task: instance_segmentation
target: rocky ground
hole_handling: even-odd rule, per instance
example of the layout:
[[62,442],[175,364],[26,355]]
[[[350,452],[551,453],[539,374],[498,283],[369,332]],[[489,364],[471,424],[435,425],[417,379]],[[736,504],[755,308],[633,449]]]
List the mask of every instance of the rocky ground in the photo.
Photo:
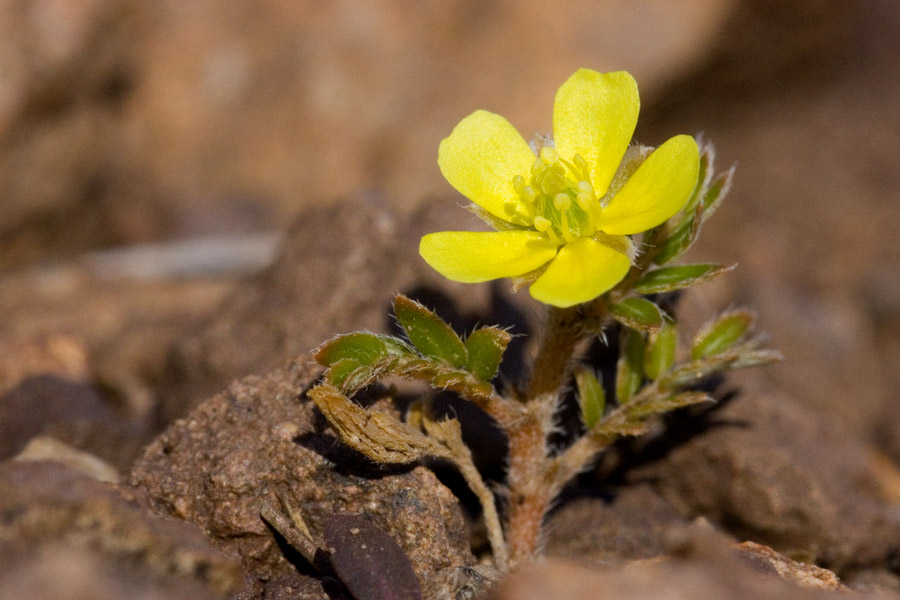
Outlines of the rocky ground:
[[[521,599],[559,597],[697,598],[900,598],[900,415],[896,401],[900,355],[900,214],[895,205],[900,176],[896,131],[900,131],[900,10],[893,1],[581,2],[553,12],[540,2],[435,2],[412,12],[404,3],[166,2],[48,0],[0,4],[0,518],[0,598],[342,598],[353,588],[359,600],[390,598],[354,581],[373,570],[418,580],[426,597]],[[566,491],[547,523],[546,561],[491,586],[485,540],[470,498],[442,464],[379,469],[340,444],[303,394],[318,374],[307,351],[337,332],[390,329],[389,301],[398,290],[422,299],[462,328],[494,322],[536,335],[542,308],[498,285],[466,286],[443,281],[416,257],[417,238],[430,231],[474,226],[435,166],[437,144],[461,117],[479,106],[505,114],[524,132],[548,129],[553,91],[577,66],[630,69],[641,84],[643,107],[637,138],[651,145],[679,132],[701,132],[716,144],[720,167],[738,163],[733,195],[706,228],[690,259],[740,263],[730,275],[684,296],[678,308],[689,323],[736,304],[754,306],[784,364],[729,379],[734,396],[711,414],[674,418],[645,439],[617,447]],[[367,540],[390,538],[378,556],[344,562],[320,552],[327,545],[348,551],[346,514],[365,518]],[[285,514],[299,508],[317,548],[297,549],[292,532],[259,516]],[[481,468],[496,478],[503,444],[488,433],[480,439]],[[528,345],[518,345],[505,369],[513,377]]]

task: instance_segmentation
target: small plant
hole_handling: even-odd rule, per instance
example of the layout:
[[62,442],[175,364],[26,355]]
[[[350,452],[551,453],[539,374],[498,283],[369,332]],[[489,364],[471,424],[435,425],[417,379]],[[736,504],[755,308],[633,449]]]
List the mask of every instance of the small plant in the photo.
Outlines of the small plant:
[[[779,359],[777,352],[763,348],[760,339],[752,336],[753,315],[746,310],[732,310],[711,319],[682,349],[676,316],[661,309],[659,296],[706,282],[733,268],[714,264],[669,265],[695,242],[702,227],[728,193],[733,171],[714,174],[712,148],[685,135],[674,136],[655,150],[630,143],[639,110],[638,86],[628,72],[600,73],[581,68],[557,90],[554,111],[554,140],[541,139],[533,149],[503,117],[481,110],[465,118],[440,145],[438,163],[447,180],[473,203],[472,208],[495,232],[434,232],[421,239],[420,255],[448,279],[472,283],[509,277],[517,288],[528,284],[532,297],[549,306],[545,328],[526,383],[495,387],[493,381],[512,335],[499,327],[480,327],[463,338],[430,309],[404,296],[396,296],[392,307],[406,338],[362,332],[338,336],[314,350],[315,359],[327,368],[321,381],[308,393],[345,443],[379,463],[408,463],[430,455],[452,460],[481,502],[495,564],[501,572],[538,556],[543,518],[563,486],[592,463],[599,452],[621,437],[640,435],[655,416],[713,399],[697,385],[710,376],[730,370],[766,364]],[[452,391],[489,414],[508,438],[507,476],[503,510],[475,467],[456,419],[436,420],[427,400],[412,404],[403,422],[385,413],[366,410],[351,400],[354,394],[378,380],[390,376],[426,381],[435,389]],[[585,343],[619,326],[617,368],[609,399],[599,376],[579,358]],[[575,385],[584,432],[566,448],[551,448],[548,439],[565,392]]]

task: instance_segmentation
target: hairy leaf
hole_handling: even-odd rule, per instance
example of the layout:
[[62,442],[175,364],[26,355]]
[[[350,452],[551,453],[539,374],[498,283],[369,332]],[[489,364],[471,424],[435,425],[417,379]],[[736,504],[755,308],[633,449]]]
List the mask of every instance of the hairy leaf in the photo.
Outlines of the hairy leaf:
[[581,413],[582,421],[587,429],[593,428],[599,421],[603,415],[605,408],[605,392],[598,378],[592,370],[583,367],[575,370],[575,377]]
[[663,398],[642,402],[636,402],[628,406],[628,413],[633,417],[643,417],[660,414],[695,404],[706,402],[711,402],[714,400],[708,395],[701,392],[683,392]]
[[654,303],[644,298],[632,297],[610,305],[610,312],[614,319],[630,328],[646,332],[657,331],[663,326],[664,318],[661,309]]
[[674,362],[677,346],[677,327],[674,321],[666,321],[660,330],[649,334],[644,355],[644,370],[647,377],[654,381],[658,379],[669,370]]
[[666,292],[690,287],[717,277],[731,270],[734,266],[725,266],[714,264],[703,263],[665,267],[650,271],[633,286],[636,291],[646,294]]
[[465,344],[449,325],[432,311],[403,295],[396,295],[394,302],[394,313],[399,323],[412,343],[423,355],[444,360],[457,367],[461,367],[466,364],[467,352]]
[[720,315],[702,327],[694,338],[691,349],[691,358],[696,359],[721,353],[727,350],[740,340],[752,326],[754,319],[754,314],[746,310],[733,310]]
[[641,333],[629,328],[623,328],[620,355],[617,363],[616,392],[616,398],[620,405],[628,402],[635,392],[639,389],[644,377],[643,368],[644,339]]
[[504,353],[511,339],[511,335],[507,331],[493,327],[485,327],[476,330],[466,338],[465,343],[468,357],[465,368],[483,381],[489,381],[496,375]]
[[410,349],[402,342],[394,338],[367,332],[356,332],[338,336],[324,343],[313,351],[313,356],[321,365],[329,367],[341,360],[351,360],[361,365],[367,365],[372,364],[378,360],[392,354],[397,355],[408,353]]

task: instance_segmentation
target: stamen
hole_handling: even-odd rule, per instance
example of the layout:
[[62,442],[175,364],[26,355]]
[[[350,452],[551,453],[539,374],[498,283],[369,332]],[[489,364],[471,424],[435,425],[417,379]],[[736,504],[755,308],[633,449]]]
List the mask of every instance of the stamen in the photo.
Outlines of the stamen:
[[576,197],[576,202],[579,207],[584,211],[589,214],[591,214],[591,206],[593,202],[593,195],[587,192],[583,191],[579,191]]
[[567,194],[563,193],[558,193],[554,198],[554,204],[555,208],[563,213],[569,209],[571,205],[571,198]]
[[595,194],[594,189],[591,183],[587,179],[583,179],[578,182],[578,186],[579,190],[589,193],[593,196]]
[[541,216],[535,216],[533,223],[536,230],[542,232],[546,232],[550,228],[552,224],[550,220],[545,217]]
[[503,203],[503,211],[508,215],[508,221],[516,223],[524,219],[527,221],[527,215],[523,215],[520,210],[521,206],[520,202],[510,200]]
[[575,240],[575,236],[572,231],[569,225],[568,218],[568,212],[564,210],[560,212],[560,228],[562,237],[567,241],[565,242],[571,242]]
[[540,151],[540,157],[543,162],[548,165],[551,165],[559,161],[559,156],[557,152],[554,148],[547,146],[543,146]]
[[589,179],[590,173],[589,166],[586,160],[579,154],[574,154],[573,161],[578,169],[580,177],[578,178],[585,180]]
[[522,198],[526,204],[530,206],[534,204],[537,197],[538,193],[531,185],[525,187],[522,193]]
[[513,179],[513,185],[516,192],[522,197],[525,186],[525,181],[523,175],[516,175]]

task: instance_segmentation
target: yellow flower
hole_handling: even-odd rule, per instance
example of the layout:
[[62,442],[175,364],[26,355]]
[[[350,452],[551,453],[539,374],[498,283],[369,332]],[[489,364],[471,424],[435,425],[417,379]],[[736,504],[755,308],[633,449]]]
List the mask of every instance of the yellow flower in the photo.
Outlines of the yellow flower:
[[666,221],[683,207],[696,184],[700,158],[695,140],[686,134],[673,137],[647,156],[636,146],[629,147],[639,111],[637,83],[628,72],[601,73],[581,68],[558,89],[555,99],[553,123],[554,143],[541,147],[536,156],[529,145],[504,117],[485,111],[477,111],[462,120],[440,145],[438,163],[447,181],[479,207],[483,216],[498,232],[438,232],[422,237],[419,254],[437,271],[451,280],[472,283],[507,277],[536,277],[530,288],[531,296],[544,303],[564,308],[592,300],[616,285],[628,272],[634,252],[629,235],[644,232]]

